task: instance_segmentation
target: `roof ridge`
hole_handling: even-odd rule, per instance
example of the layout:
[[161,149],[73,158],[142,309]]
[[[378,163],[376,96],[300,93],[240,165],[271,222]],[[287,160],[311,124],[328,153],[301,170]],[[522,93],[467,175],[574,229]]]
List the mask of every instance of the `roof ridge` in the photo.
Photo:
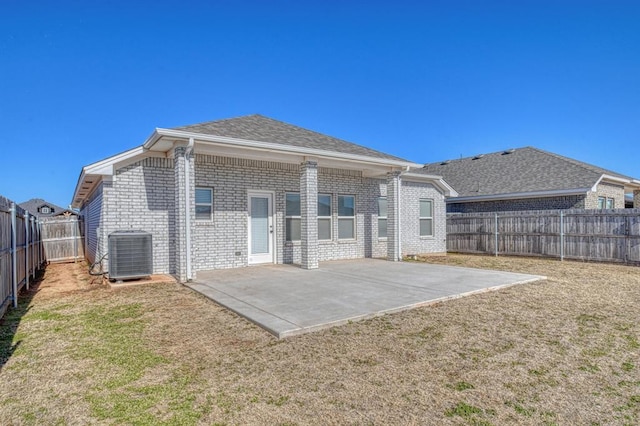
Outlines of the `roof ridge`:
[[185,128],[205,125],[213,123],[218,123],[244,118],[254,117],[269,118],[259,114],[246,114],[248,115],[243,115],[232,117],[215,120],[211,120],[195,123],[174,127],[171,129],[181,129]]

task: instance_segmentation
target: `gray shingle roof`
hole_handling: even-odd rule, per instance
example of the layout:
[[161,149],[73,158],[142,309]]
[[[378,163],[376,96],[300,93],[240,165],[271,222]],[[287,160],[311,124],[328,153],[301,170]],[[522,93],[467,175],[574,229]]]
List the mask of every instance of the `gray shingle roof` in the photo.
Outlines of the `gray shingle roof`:
[[440,175],[463,197],[574,189],[592,187],[603,174],[629,179],[633,178],[583,162],[531,147],[524,147],[519,149],[504,151],[478,156],[427,164],[423,168],[415,171],[430,174]]
[[348,154],[358,155],[390,160],[403,161],[407,160],[336,138],[266,117],[261,115],[251,115],[184,126],[173,128],[176,130],[262,142],[269,142],[303,148],[309,148]]
[[[60,215],[67,211],[73,214],[76,214],[72,211],[56,205],[43,199],[35,198],[18,204],[22,208],[38,218],[52,217]],[[42,206],[47,206],[52,209],[51,213],[42,213],[39,211]]]

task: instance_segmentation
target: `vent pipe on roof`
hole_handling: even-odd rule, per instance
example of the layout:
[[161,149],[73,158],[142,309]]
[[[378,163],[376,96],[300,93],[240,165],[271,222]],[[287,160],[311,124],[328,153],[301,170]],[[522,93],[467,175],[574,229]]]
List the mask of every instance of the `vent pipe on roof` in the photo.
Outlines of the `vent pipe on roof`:
[[479,154],[475,156],[472,159],[472,160],[476,160],[481,158],[485,155],[483,154]]
[[503,155],[507,155],[512,153],[516,150],[512,149],[507,149],[509,150],[505,150],[502,154]]

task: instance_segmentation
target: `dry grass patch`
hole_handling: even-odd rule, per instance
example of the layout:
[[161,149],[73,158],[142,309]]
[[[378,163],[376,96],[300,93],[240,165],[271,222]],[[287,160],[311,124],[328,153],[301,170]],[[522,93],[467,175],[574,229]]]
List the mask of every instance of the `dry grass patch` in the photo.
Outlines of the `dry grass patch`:
[[640,268],[534,259],[481,257],[452,255],[425,261],[545,275],[548,280],[470,297],[283,340],[278,339],[179,284],[161,284],[113,290],[90,280],[81,264],[50,265],[38,292],[27,295],[18,310],[10,311],[0,330],[4,361],[0,375],[0,417],[14,424],[396,424],[638,424],[640,420]]

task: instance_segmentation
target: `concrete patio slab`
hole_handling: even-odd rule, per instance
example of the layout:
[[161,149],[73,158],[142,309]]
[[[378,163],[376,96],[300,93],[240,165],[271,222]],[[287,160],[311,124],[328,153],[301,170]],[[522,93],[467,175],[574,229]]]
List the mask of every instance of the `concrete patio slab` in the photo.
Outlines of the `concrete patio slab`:
[[542,276],[411,262],[393,262],[371,259],[323,262],[317,270],[305,270],[293,265],[267,265],[225,270],[199,271],[196,280],[188,286],[260,326],[280,338],[317,330],[388,313],[397,312],[446,300],[547,278]]

